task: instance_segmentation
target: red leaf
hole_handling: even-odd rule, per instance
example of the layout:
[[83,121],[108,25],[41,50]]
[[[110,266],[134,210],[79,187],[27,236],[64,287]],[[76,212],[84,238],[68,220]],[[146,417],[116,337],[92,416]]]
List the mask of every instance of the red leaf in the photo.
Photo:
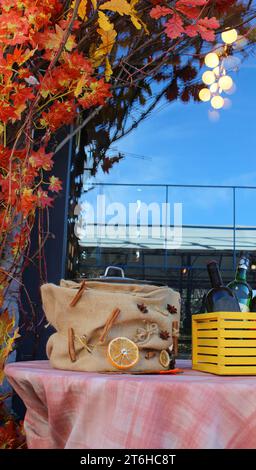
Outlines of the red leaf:
[[167,35],[169,38],[174,39],[181,36],[181,34],[185,32],[183,25],[183,22],[181,18],[178,14],[174,14],[173,17],[168,20],[165,25],[165,31]]
[[48,196],[48,194],[46,191],[42,191],[42,189],[39,189],[37,194],[38,200],[38,206],[42,208],[50,207],[52,206],[53,198]]
[[53,192],[58,192],[62,189],[62,185],[61,181],[58,177],[52,176],[49,179],[50,184],[49,185],[49,190],[51,190]]
[[53,160],[52,162],[53,153],[46,153],[44,148],[42,146],[37,152],[33,152],[29,159],[31,166],[38,169],[41,168],[47,171],[49,171],[53,166]]
[[167,7],[157,5],[157,6],[153,8],[150,12],[150,14],[151,18],[158,19],[162,17],[166,16],[173,13],[172,9],[171,9]]
[[197,25],[190,25],[185,28],[185,32],[189,37],[193,37],[197,36],[198,32],[198,30]]
[[181,5],[194,7],[199,6],[203,6],[207,4],[209,0],[180,0],[176,3],[176,7]]
[[200,14],[200,9],[197,7],[191,7],[180,4],[179,6],[177,3],[176,8],[177,10],[186,16],[186,17],[190,19],[194,19],[194,20],[198,18]]
[[210,29],[217,29],[220,25],[219,21],[214,17],[209,18],[207,17],[204,18],[199,20],[198,23],[201,26]]

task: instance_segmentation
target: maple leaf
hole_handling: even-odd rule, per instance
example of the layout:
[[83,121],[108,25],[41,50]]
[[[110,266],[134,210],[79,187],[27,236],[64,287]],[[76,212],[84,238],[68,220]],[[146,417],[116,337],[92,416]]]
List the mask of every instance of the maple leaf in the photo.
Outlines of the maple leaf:
[[197,7],[191,7],[181,4],[176,4],[175,8],[184,15],[188,18],[191,19],[197,20],[200,15],[200,9]]
[[[63,102],[56,100],[47,112],[43,112],[40,121],[41,125],[45,127],[49,127],[51,131],[55,131],[60,128],[64,125],[72,123],[76,115],[76,106],[74,100],[70,100]],[[66,116],[64,121],[63,116]]]
[[157,6],[153,8],[150,12],[150,14],[151,18],[158,19],[162,17],[166,16],[170,14],[173,14],[173,10],[170,8],[162,6],[157,5]]
[[10,334],[14,327],[15,323],[15,318],[10,316],[9,315],[8,308],[7,310],[6,308],[2,314],[0,314],[0,344],[4,342],[5,342],[5,338]]
[[208,1],[210,0],[180,0],[176,3],[175,8],[181,5],[194,7],[197,6],[203,6],[210,2]]
[[[55,30],[50,30],[42,32],[44,33],[39,33],[35,36],[35,40],[37,40],[39,49],[44,49],[49,50],[54,52],[58,50],[60,46],[63,39],[63,36],[65,32],[57,23],[55,26]],[[70,35],[65,45],[65,50],[70,51],[75,47],[76,43],[74,35]],[[49,58],[51,57],[50,55]]]
[[108,10],[119,13],[122,17],[125,13],[125,15],[129,15],[131,12],[131,8],[128,2],[125,0],[119,1],[121,0],[110,0],[99,7],[101,11],[102,10]]
[[43,191],[43,190],[39,188],[38,193],[37,191],[38,206],[42,208],[51,207],[53,202],[53,198],[48,196],[48,195],[47,191]]
[[190,25],[186,27],[185,28],[185,33],[190,37],[194,37],[198,35],[198,28],[196,24],[194,25]]
[[198,33],[201,35],[202,39],[206,40],[207,41],[214,41],[215,39],[215,31],[213,31],[219,27],[219,23],[217,19],[215,17],[211,17],[211,18],[206,17],[204,18],[199,20],[197,24]]
[[214,17],[209,18],[207,17],[200,19],[198,22],[199,25],[206,28],[211,29],[217,29],[220,25],[219,21]]
[[20,210],[25,218],[26,217],[30,214],[30,213],[34,211],[36,207],[37,198],[36,197],[33,193],[33,190],[28,188],[24,188],[22,192],[21,197],[20,204],[19,202]]
[[12,252],[13,256],[17,256],[20,252],[24,250],[28,243],[28,234],[26,230],[21,230],[21,232],[16,234],[14,238],[14,241],[10,243],[10,245],[12,248]]
[[185,32],[183,25],[183,22],[181,18],[178,14],[175,14],[166,22],[165,27],[165,31],[168,37],[172,39],[174,39],[181,36],[181,34]]
[[29,158],[29,162],[32,166],[33,167],[39,169],[41,168],[47,171],[51,170],[53,166],[53,162],[52,157],[53,159],[53,153],[46,153],[45,148],[41,146],[38,151],[34,152],[33,151],[31,155]]
[[82,97],[78,99],[79,104],[85,109],[92,107],[90,106],[104,105],[107,97],[108,97],[112,96],[110,90],[110,85],[106,83],[105,83],[103,79],[101,79],[97,81],[96,80],[91,82],[90,87],[90,91],[86,92]]
[[58,192],[62,190],[62,183],[58,177],[52,176],[49,179],[50,184],[49,185],[49,190],[51,190],[53,192]]

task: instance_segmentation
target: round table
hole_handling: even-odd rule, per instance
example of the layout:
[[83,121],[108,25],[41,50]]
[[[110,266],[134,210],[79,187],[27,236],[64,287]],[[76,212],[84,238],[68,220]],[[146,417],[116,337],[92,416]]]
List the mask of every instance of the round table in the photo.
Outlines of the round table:
[[90,449],[154,449],[256,448],[256,377],[221,377],[191,370],[191,361],[177,361],[177,366],[183,369],[183,374],[175,375],[127,375],[75,372],[52,369],[48,361],[35,361],[8,364],[5,369],[9,381],[26,405],[25,429],[29,448],[45,448],[58,449],[67,448]]

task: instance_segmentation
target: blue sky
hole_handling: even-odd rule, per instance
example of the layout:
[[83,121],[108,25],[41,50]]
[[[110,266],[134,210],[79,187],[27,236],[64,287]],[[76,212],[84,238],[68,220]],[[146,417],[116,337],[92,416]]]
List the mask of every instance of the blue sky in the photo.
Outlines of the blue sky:
[[[182,184],[223,185],[256,186],[256,159],[255,150],[256,128],[256,59],[252,57],[242,64],[239,71],[231,74],[236,84],[236,92],[231,96],[232,108],[221,111],[219,122],[211,122],[208,117],[209,103],[187,103],[175,102],[154,111],[149,119],[145,120],[138,128],[114,145],[121,151],[135,153],[151,157],[149,160],[140,160],[128,156],[111,170],[109,175],[104,175],[101,171],[96,177],[97,182],[113,183]],[[184,202],[184,223],[197,223],[210,224],[214,219],[214,224],[232,224],[232,191],[224,190],[217,191],[209,190],[189,190],[183,191],[177,190],[172,193],[171,201]],[[243,225],[256,225],[256,191],[247,190],[238,191],[237,202],[237,223]],[[151,190],[152,200],[162,197],[162,189],[155,188],[153,195]]]

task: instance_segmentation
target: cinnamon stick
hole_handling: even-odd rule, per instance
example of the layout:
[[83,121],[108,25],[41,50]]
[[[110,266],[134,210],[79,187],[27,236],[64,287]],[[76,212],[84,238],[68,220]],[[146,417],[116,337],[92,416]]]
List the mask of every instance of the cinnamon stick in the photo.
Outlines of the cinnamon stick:
[[76,294],[72,300],[70,304],[70,307],[74,307],[80,299],[83,293],[86,288],[86,282],[84,279],[81,284]]
[[119,308],[115,308],[110,315],[107,320],[102,333],[99,340],[100,343],[103,344],[106,338],[108,333],[112,327],[112,326],[116,320],[120,313],[120,309]]
[[69,355],[72,362],[75,362],[76,360],[76,354],[74,342],[75,336],[73,328],[68,328],[68,343]]
[[178,321],[173,321],[172,324],[172,331],[173,347],[173,351],[175,356],[179,355],[178,354],[178,339],[179,329],[179,325]]

